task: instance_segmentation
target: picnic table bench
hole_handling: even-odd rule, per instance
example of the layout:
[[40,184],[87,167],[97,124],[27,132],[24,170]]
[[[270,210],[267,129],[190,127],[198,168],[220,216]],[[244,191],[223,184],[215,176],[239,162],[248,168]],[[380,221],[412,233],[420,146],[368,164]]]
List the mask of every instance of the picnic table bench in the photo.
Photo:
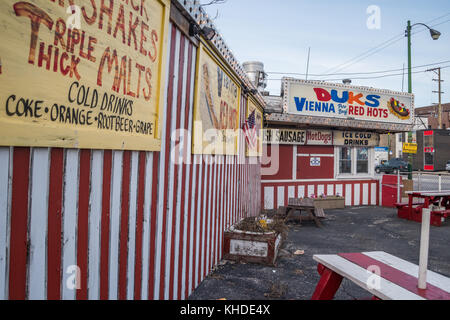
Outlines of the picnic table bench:
[[[422,222],[422,210],[425,208],[431,208],[431,225],[439,227],[446,218],[450,217],[450,191],[411,191],[407,193],[409,198],[408,203],[397,203],[396,206],[398,210],[398,217],[400,218],[418,222]],[[421,201],[414,202],[415,198]]]
[[[450,300],[450,279],[444,276],[434,272],[428,271],[427,289],[418,289],[418,282],[419,266],[384,252],[366,252],[362,253],[339,254],[327,255],[314,255],[313,259],[318,262],[318,271],[321,277],[313,295],[311,300],[332,300],[340,286],[343,279],[346,278],[372,294],[374,300]],[[373,270],[375,269],[379,271],[379,275],[374,275]]]

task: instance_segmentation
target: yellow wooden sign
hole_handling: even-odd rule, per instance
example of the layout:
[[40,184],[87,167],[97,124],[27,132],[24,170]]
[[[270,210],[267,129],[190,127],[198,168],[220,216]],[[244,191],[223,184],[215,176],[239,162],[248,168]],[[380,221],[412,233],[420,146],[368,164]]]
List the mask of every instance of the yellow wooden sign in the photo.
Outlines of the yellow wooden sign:
[[247,157],[262,157],[263,137],[263,113],[261,109],[257,105],[252,98],[248,98],[246,119],[249,120],[250,118],[254,118],[250,121],[254,121],[254,127],[253,132],[249,132],[248,139],[246,139],[246,153]]
[[194,119],[193,142],[193,153],[198,154],[221,155],[236,155],[238,152],[238,139],[240,99],[240,88],[238,83],[233,79],[230,71],[212,54],[211,50],[201,42],[198,50],[197,61],[196,90],[195,98]]
[[417,154],[418,149],[418,145],[415,143],[403,143],[403,153]]
[[152,151],[160,150],[160,111],[163,105],[165,64],[170,0],[124,1],[107,1],[101,0],[81,1],[47,0],[29,1],[1,0],[0,5],[0,24],[2,28],[0,52],[0,145],[102,149],[145,150]]

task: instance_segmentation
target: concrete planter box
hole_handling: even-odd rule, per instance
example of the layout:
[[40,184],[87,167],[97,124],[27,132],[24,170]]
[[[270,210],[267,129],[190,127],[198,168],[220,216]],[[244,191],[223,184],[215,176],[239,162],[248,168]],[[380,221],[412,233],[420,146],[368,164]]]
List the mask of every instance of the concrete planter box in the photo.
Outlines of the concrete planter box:
[[314,204],[315,208],[320,209],[341,209],[345,208],[345,198],[341,197],[329,197],[325,198],[322,198],[314,199]]
[[273,232],[261,233],[236,230],[234,226],[224,233],[224,259],[242,262],[257,263],[274,266],[282,241],[282,237],[280,233]]

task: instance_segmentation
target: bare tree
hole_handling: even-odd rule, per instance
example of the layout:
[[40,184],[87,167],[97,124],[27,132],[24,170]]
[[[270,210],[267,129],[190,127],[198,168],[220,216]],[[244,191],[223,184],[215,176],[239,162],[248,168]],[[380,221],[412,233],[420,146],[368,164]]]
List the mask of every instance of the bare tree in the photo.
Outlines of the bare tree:
[[[200,7],[204,7],[214,5],[218,5],[223,4],[227,2],[227,0],[212,0],[208,2],[203,4],[200,4]],[[219,11],[218,9],[214,18],[211,18],[212,21],[216,20],[219,16]]]
[[199,5],[202,7],[213,5],[219,4],[223,4],[227,2],[227,0],[212,0],[207,3]]

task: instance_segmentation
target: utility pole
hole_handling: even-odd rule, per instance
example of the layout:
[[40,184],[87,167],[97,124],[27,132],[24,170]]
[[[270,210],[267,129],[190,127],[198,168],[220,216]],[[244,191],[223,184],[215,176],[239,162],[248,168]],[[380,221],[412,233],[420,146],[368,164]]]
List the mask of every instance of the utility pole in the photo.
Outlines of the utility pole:
[[[407,38],[408,61],[408,93],[412,94],[412,48],[411,33],[412,27],[411,22],[409,19],[407,22],[406,36]],[[412,175],[413,168],[412,170],[413,166],[412,154],[408,154],[408,180],[412,180],[413,178],[413,173]],[[412,132],[408,132],[408,142],[412,142],[413,141],[409,141],[412,136]]]
[[439,100],[438,107],[438,129],[442,129],[443,128],[442,109],[442,94],[445,93],[441,91],[441,82],[442,84],[443,80],[441,80],[441,67],[437,67],[439,68],[435,68],[427,70],[427,72],[431,72],[432,71],[436,73],[438,77],[438,79],[433,79],[433,81],[437,81],[438,83],[438,91],[433,91],[433,93],[438,93]]
[[[438,40],[442,34],[436,30],[431,28],[425,24],[421,23],[416,23],[412,25],[410,20],[408,20],[405,35],[407,38],[408,60],[408,93],[413,93],[412,86],[412,51],[411,47],[412,43],[411,44],[412,28],[415,26],[420,25],[424,26],[429,29],[431,36],[433,40]],[[412,156],[410,153],[408,157],[409,161],[409,172],[408,179],[412,180]],[[411,143],[412,137],[412,131],[408,135],[408,139]]]
[[408,92],[411,93],[412,93],[412,67],[411,40],[411,31],[412,27],[411,25],[411,21],[408,20],[407,25],[406,34],[407,38],[408,58]]

